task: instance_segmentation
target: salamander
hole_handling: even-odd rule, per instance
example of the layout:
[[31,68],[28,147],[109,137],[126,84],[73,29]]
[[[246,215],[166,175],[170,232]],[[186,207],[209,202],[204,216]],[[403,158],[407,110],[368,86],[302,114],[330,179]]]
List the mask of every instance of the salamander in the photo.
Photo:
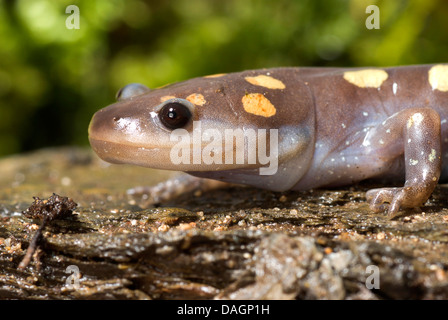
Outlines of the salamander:
[[125,163],[160,169],[183,171],[194,176],[253,186],[276,191],[297,190],[348,185],[370,178],[380,178],[384,181],[402,180],[405,185],[372,189],[365,194],[372,211],[379,212],[386,210],[392,217],[401,209],[421,207],[427,201],[437,184],[448,178],[448,64],[436,64],[378,68],[339,68],[287,67],[253,70],[199,77],[152,90],[141,84],[129,84],[117,93],[117,102],[98,111],[93,117],[89,126],[89,138],[92,148],[103,160],[114,163]]

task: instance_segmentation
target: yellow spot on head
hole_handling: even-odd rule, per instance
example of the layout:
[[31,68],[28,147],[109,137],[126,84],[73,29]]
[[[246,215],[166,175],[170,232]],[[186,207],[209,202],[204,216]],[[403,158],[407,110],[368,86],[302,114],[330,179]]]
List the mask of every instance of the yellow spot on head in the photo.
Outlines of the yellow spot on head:
[[203,106],[206,102],[206,101],[203,95],[202,94],[194,93],[190,95],[185,99],[187,100],[194,104],[199,106]]
[[265,117],[270,117],[276,114],[276,109],[272,103],[262,94],[258,93],[250,93],[243,96],[242,100],[243,106],[246,112]]
[[428,80],[433,90],[437,89],[437,90],[445,92],[448,91],[448,65],[435,65],[429,70],[428,75]]
[[164,102],[168,100],[176,98],[175,96],[164,96],[159,99],[161,100],[159,101]]
[[204,78],[215,78],[220,77],[226,75],[225,73],[219,73],[221,74],[216,74],[204,76]]
[[349,71],[345,72],[343,76],[345,80],[359,87],[364,88],[379,88],[382,84],[388,77],[388,75],[386,71],[378,69],[364,69],[366,70],[353,71]]
[[251,77],[245,77],[245,80],[254,85],[265,87],[271,89],[285,89],[285,86],[283,82],[279,80],[269,76],[263,75],[257,75],[259,76]]

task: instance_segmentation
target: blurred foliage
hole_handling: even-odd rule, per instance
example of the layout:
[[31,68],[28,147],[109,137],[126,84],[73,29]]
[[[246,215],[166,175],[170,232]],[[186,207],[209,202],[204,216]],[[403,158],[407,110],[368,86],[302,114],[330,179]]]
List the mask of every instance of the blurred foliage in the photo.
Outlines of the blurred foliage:
[[[121,87],[130,82],[140,82],[155,87],[201,75],[267,67],[284,66],[383,66],[424,63],[447,62],[448,42],[448,0],[383,0],[320,0],[105,0],[20,0],[14,1],[0,0],[0,155],[30,150],[42,147],[66,144],[87,145],[87,129],[91,116],[96,110],[113,102],[115,93]],[[367,18],[366,7],[375,3],[380,9],[380,30],[368,30],[364,24]],[[67,29],[65,8],[73,4],[80,8],[80,29]]]

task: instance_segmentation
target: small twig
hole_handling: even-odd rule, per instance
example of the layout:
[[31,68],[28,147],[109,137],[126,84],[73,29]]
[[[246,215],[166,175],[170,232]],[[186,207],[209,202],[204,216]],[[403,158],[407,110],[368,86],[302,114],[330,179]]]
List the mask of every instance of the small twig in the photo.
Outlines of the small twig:
[[42,232],[48,220],[45,216],[39,228],[36,232],[27,249],[25,256],[20,263],[18,267],[20,269],[24,269],[29,263],[30,262],[33,255],[38,246],[38,242],[40,241],[42,234]]

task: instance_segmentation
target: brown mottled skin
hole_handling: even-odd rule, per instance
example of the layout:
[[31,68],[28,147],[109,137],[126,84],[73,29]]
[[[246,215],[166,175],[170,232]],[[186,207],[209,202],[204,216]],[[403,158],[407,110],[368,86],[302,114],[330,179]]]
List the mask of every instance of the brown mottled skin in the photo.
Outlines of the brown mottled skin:
[[[448,145],[448,93],[442,86],[448,75],[439,73],[439,87],[429,82],[428,73],[432,65],[380,68],[387,74],[387,78],[377,86],[369,87],[347,81],[344,72],[373,68],[348,69],[336,68],[282,68],[253,70],[213,77],[201,77],[154,90],[139,90],[123,89],[125,98],[114,104],[97,112],[93,118],[89,128],[89,136],[92,147],[102,159],[116,163],[129,163],[155,168],[184,171],[196,176],[252,185],[277,191],[290,189],[299,190],[329,186],[346,185],[369,178],[382,178],[387,179],[405,178],[404,187],[373,189],[366,194],[373,210],[380,211],[386,208],[385,203],[389,203],[389,214],[394,215],[402,208],[410,208],[422,206],[432,193],[439,179],[448,178],[448,168],[442,164],[448,163],[446,153]],[[272,175],[259,175],[260,164],[223,164],[219,165],[193,164],[176,165],[171,163],[169,153],[175,142],[170,141],[171,131],[161,125],[158,113],[162,106],[174,101],[187,104],[192,111],[192,120],[183,127],[191,134],[193,121],[201,121],[203,130],[213,128],[223,133],[225,129],[278,129],[278,171]],[[277,109],[274,116],[254,115],[243,108],[242,97],[250,93],[260,93]],[[245,78],[266,75],[285,84],[285,89],[272,89],[267,86],[250,84]],[[201,106],[190,104],[184,99],[193,93],[201,94],[206,102]],[[165,96],[175,96],[175,100],[162,101]]]

